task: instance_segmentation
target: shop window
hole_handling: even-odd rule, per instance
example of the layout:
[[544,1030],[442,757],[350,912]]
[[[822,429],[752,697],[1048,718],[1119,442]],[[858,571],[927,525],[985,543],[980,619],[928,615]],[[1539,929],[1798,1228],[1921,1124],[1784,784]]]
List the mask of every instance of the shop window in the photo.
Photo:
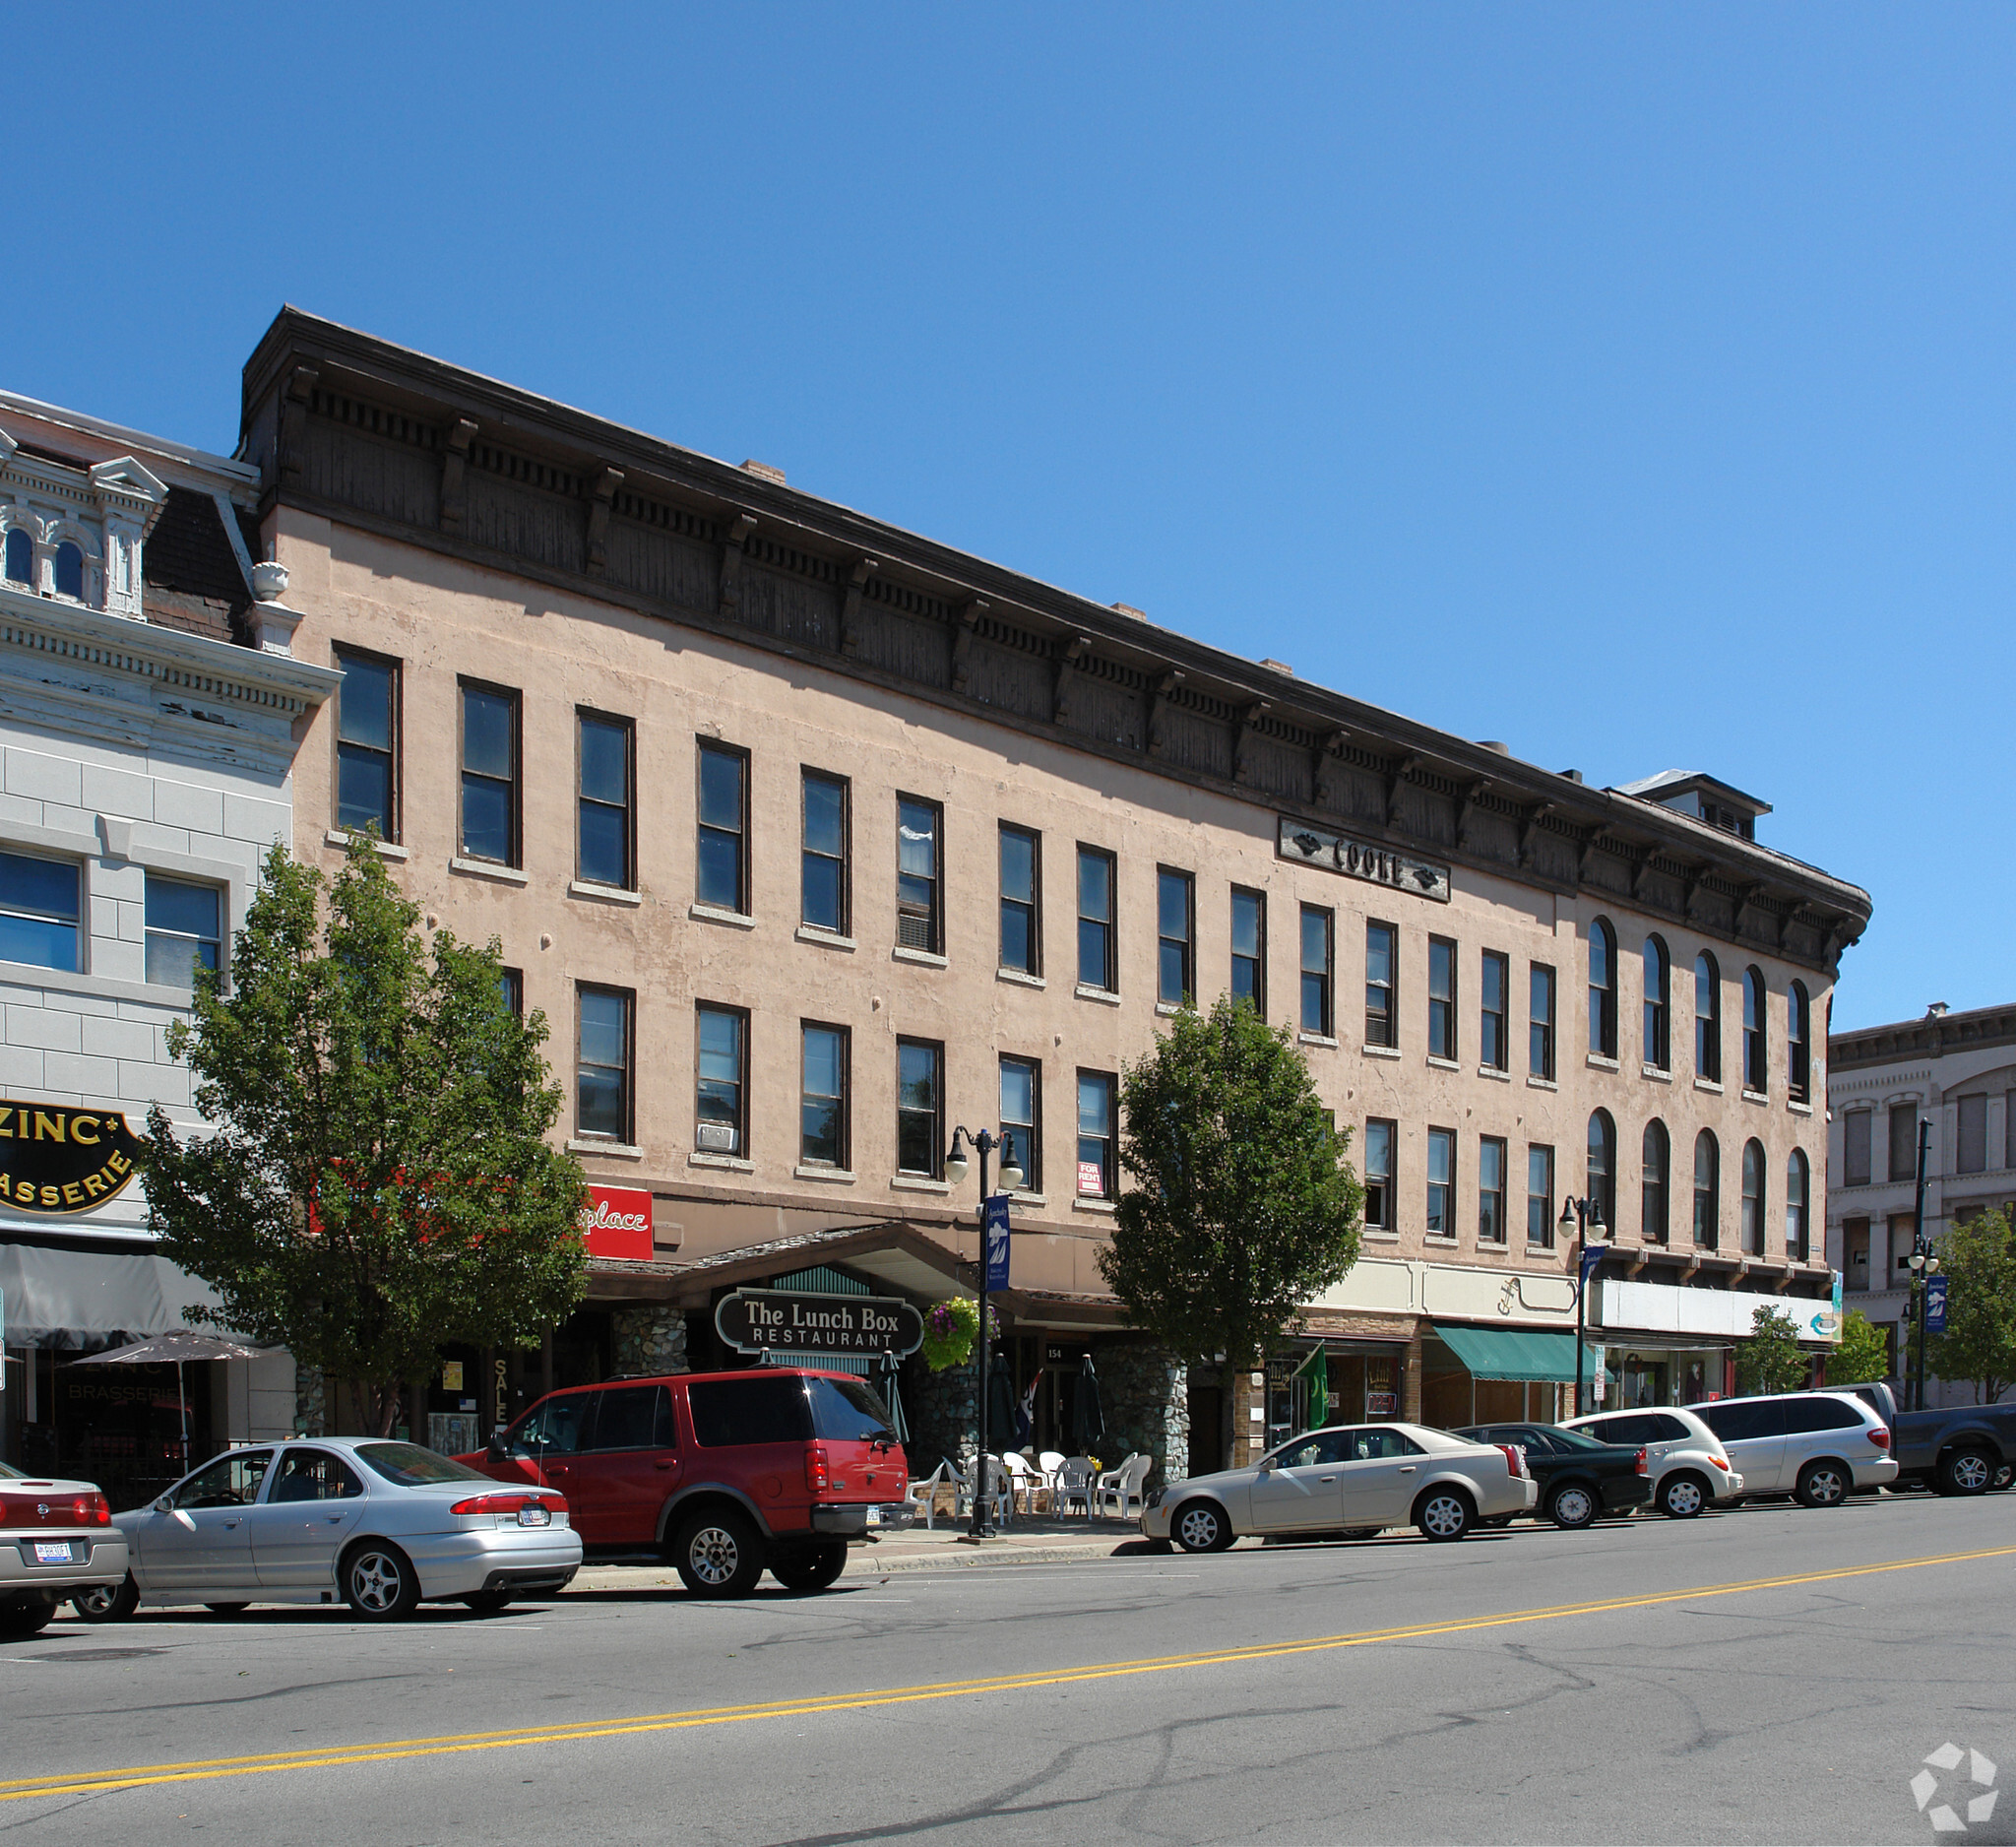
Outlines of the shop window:
[[1666,944],[1654,934],[1645,941],[1643,956],[1644,994],[1643,1011],[1643,1061],[1662,1071],[1670,1067],[1670,965]]
[[1110,1199],[1115,1193],[1114,1155],[1115,1079],[1111,1074],[1081,1071],[1078,1075],[1077,1193],[1081,1196]]
[[1531,1246],[1551,1248],[1554,1239],[1554,1150],[1550,1145],[1528,1144],[1527,1242]]
[[845,1027],[803,1021],[801,1025],[801,1138],[799,1158],[802,1165],[843,1170],[850,1168],[849,1121],[850,1033]]
[[80,972],[81,868],[74,862],[0,851],[0,959],[69,973]]
[[698,793],[696,897],[700,904],[740,916],[749,914],[748,844],[748,798],[749,759],[744,750],[704,739],[698,746]]
[[1040,1123],[1041,1068],[1039,1060],[1003,1055],[1000,1059],[999,1093],[1000,1120],[1004,1135],[1012,1140],[1014,1156],[1024,1172],[1023,1189],[1032,1193],[1041,1193]]
[[697,1007],[696,1150],[746,1158],[748,1151],[747,1103],[748,1015],[740,1009],[701,1003]]
[[801,771],[801,924],[845,936],[849,931],[849,901],[850,885],[848,852],[850,832],[850,783],[846,779],[807,769]]
[[1550,1081],[1555,1077],[1555,1005],[1556,982],[1554,969],[1545,965],[1532,964],[1530,970],[1529,1070],[1532,1076]]
[[1378,923],[1366,924],[1365,1044],[1388,1048],[1397,1046],[1397,931],[1394,925]]
[[1166,1005],[1190,1006],[1195,995],[1194,959],[1194,882],[1190,874],[1168,868],[1158,868],[1158,1000]]
[[1363,1221],[1366,1229],[1389,1232],[1397,1230],[1394,1207],[1395,1195],[1395,1158],[1398,1125],[1390,1119],[1371,1118],[1365,1123],[1363,1157]]
[[521,804],[520,766],[520,699],[516,691],[465,682],[461,683],[462,754],[460,850],[462,857],[514,866],[518,864]]
[[942,907],[940,854],[943,814],[940,804],[903,796],[898,802],[897,946],[936,954],[942,951]]
[[1427,1139],[1426,1232],[1429,1237],[1454,1238],[1456,1234],[1455,1199],[1456,1135],[1453,1129],[1430,1127]]
[[1329,909],[1303,905],[1300,912],[1300,1030],[1322,1037],[1334,1037],[1333,990],[1334,913]]
[[577,990],[578,1030],[576,1111],[576,1134],[584,1138],[602,1138],[626,1144],[630,1141],[632,1070],[632,996],[627,990],[582,986]]
[[1264,1016],[1266,1009],[1265,977],[1266,899],[1262,892],[1236,887],[1231,890],[1231,993],[1234,1000],[1244,1001]]
[[1483,1243],[1502,1245],[1506,1241],[1506,1175],[1507,1147],[1504,1139],[1486,1136],[1480,1139],[1479,1183],[1479,1241]]
[[943,1047],[935,1042],[898,1039],[897,1169],[900,1174],[939,1178],[945,1140],[942,1130],[943,1101]]
[[1714,957],[1705,952],[1697,957],[1695,998],[1695,1053],[1696,1075],[1705,1081],[1720,1083],[1722,1076],[1721,989],[1719,968]]
[[1037,831],[1002,823],[999,830],[999,966],[1005,970],[1032,976],[1040,974],[1040,836]]
[[147,982],[193,991],[198,967],[217,973],[220,966],[222,892],[216,886],[169,878],[149,869],[145,889],[145,961]]
[[1077,984],[1105,991],[1117,991],[1117,972],[1114,953],[1115,863],[1113,854],[1081,845],[1077,851]]
[[1642,1207],[1641,1236],[1646,1242],[1666,1243],[1669,1239],[1670,1163],[1670,1137],[1662,1121],[1654,1117],[1645,1127],[1642,1151]]
[[1696,1247],[1712,1249],[1719,1243],[1719,1146],[1713,1133],[1705,1129],[1697,1134],[1694,1157],[1694,1184],[1693,1237]]
[[1607,922],[1600,918],[1593,921],[1588,938],[1589,976],[1588,981],[1589,1050],[1592,1054],[1613,1059],[1617,1056],[1616,1007],[1617,993],[1616,946],[1614,933]]
[[1428,1055],[1454,1061],[1457,1056],[1457,946],[1452,940],[1430,936],[1429,941],[1427,1046]]
[[581,711],[578,715],[578,813],[577,860],[579,879],[625,890],[633,887],[633,852],[632,770],[634,728],[629,720]]
[[338,647],[334,662],[345,675],[337,695],[337,826],[346,830],[375,829],[386,842],[398,841],[397,812],[401,666],[398,662]]

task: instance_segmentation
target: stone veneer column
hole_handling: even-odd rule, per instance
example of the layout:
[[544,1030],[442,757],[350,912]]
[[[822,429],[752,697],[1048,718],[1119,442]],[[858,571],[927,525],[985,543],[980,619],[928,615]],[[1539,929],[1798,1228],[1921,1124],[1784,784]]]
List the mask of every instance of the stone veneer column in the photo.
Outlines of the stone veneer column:
[[682,1309],[667,1304],[645,1304],[612,1311],[612,1361],[617,1374],[648,1376],[688,1371],[686,1317]]
[[1094,1347],[1093,1360],[1101,1384],[1106,1433],[1101,1460],[1105,1468],[1117,1467],[1129,1452],[1150,1454],[1156,1462],[1145,1485],[1156,1486],[1187,1477],[1189,1427],[1187,1368],[1165,1351],[1137,1342]]
[[1423,1341],[1418,1324],[1408,1342],[1401,1384],[1401,1421],[1416,1423],[1420,1422],[1423,1356]]

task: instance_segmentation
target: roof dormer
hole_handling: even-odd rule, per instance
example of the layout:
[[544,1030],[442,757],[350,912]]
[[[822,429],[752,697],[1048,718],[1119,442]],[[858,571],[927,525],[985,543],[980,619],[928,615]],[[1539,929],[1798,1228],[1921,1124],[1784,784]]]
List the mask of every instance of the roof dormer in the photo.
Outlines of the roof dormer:
[[0,577],[12,588],[142,620],[143,545],[167,501],[167,485],[130,454],[86,467],[45,452],[25,448],[0,429]]

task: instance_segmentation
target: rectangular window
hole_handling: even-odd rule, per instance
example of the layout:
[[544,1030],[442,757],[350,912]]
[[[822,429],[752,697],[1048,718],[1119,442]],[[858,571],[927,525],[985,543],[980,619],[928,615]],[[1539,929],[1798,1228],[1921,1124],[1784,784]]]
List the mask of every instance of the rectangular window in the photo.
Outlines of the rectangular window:
[[1077,850],[1078,985],[1118,992],[1114,949],[1114,913],[1115,860],[1111,854],[1081,845]]
[[623,889],[634,888],[632,786],[633,722],[578,709],[578,811],[577,875],[581,880]]
[[943,814],[939,804],[901,796],[898,804],[898,945],[935,954],[941,951],[941,890],[939,849]]
[[1480,1061],[1483,1067],[1495,1070],[1509,1070],[1509,958],[1501,953],[1485,952],[1481,958]]
[[1429,1128],[1427,1142],[1426,1230],[1429,1236],[1451,1238],[1456,1235],[1455,1200],[1456,1134],[1453,1129]]
[[897,1168],[900,1173],[935,1178],[940,1178],[944,1143],[942,1130],[943,1050],[937,1043],[898,1039]]
[[335,664],[345,676],[337,697],[337,825],[346,830],[375,827],[381,838],[397,842],[396,812],[401,664],[338,647],[335,651]]
[[1984,1173],[1986,1167],[1986,1094],[1963,1095],[1957,1099],[1957,1134],[1956,1167],[1960,1174]]
[[1012,1140],[1014,1156],[1024,1172],[1023,1189],[1034,1194],[1041,1192],[1040,1142],[1040,1063],[1036,1060],[1004,1055],[1000,1058],[999,1079],[1000,1123],[1004,1133]]
[[1503,1138],[1481,1137],[1480,1143],[1479,1192],[1479,1238],[1480,1242],[1504,1244],[1507,1235],[1506,1204],[1506,1179],[1507,1146]]
[[747,830],[749,759],[743,750],[703,739],[698,746],[697,899],[701,904],[739,915],[749,914]]
[[577,1136],[630,1142],[633,998],[629,991],[582,986],[578,987]]
[[848,861],[850,788],[849,780],[807,769],[801,771],[801,924],[842,935],[849,934],[849,902],[850,887]]
[[843,1027],[801,1022],[801,1118],[800,1165],[844,1170],[850,1168],[849,1117],[850,1033]]
[[520,701],[518,692],[465,681],[461,683],[462,758],[460,853],[463,857],[516,866],[519,862],[521,798],[520,780]]
[[1872,1112],[1864,1109],[1847,1113],[1844,1121],[1844,1184],[1852,1186],[1868,1184],[1871,1177],[1871,1137]]
[[1888,1134],[1889,1144],[1888,1178],[1892,1181],[1916,1179],[1918,1129],[1918,1111],[1915,1102],[1891,1106],[1888,1115]]
[[1266,896],[1257,891],[1234,887],[1231,893],[1231,992],[1233,999],[1245,1001],[1264,1016],[1266,1010],[1265,978]]
[[1159,943],[1158,999],[1165,1004],[1189,1005],[1194,998],[1194,883],[1190,874],[1166,868],[1158,868],[1158,922]]
[[1108,1073],[1078,1072],[1077,1194],[1084,1197],[1112,1198],[1114,1190],[1114,1146],[1113,1123],[1115,1079]]
[[697,1006],[696,1150],[704,1152],[745,1157],[747,1153],[747,1015],[743,1010],[702,1003]]
[[1395,1156],[1397,1126],[1392,1120],[1371,1118],[1365,1124],[1363,1167],[1364,1205],[1363,1218],[1366,1229],[1390,1232],[1395,1230]]
[[1429,937],[1428,1018],[1428,1052],[1430,1056],[1453,1060],[1457,1057],[1457,990],[1456,944],[1448,939]]
[[499,999],[504,1009],[515,1017],[524,1018],[524,980],[522,971],[512,968],[502,968],[499,977]]
[[1551,1146],[1529,1143],[1527,1216],[1527,1241],[1531,1246],[1551,1247],[1553,1243],[1553,1179],[1554,1154]]
[[0,854],[0,959],[66,972],[80,972],[81,868],[75,863],[8,852]]
[[1532,964],[1530,971],[1529,1069],[1531,1075],[1550,1081],[1555,1077],[1555,973],[1550,966]]
[[1304,905],[1300,912],[1300,1024],[1303,1031],[1327,1038],[1335,1036],[1332,999],[1333,991],[1334,913],[1327,909]]
[[216,972],[220,966],[222,895],[219,887],[168,878],[150,870],[146,876],[145,907],[146,939],[145,948],[147,982],[194,991],[196,967]]
[[999,920],[999,966],[1003,969],[1034,976],[1040,973],[1040,835],[1035,831],[1003,823],[999,831],[1000,915]]
[[2016,1089],[2005,1094],[2005,1149],[2003,1166],[2016,1169]]
[[1393,1047],[1397,1045],[1396,987],[1397,929],[1388,924],[1368,923],[1366,928],[1365,1015],[1365,1043],[1370,1046]]

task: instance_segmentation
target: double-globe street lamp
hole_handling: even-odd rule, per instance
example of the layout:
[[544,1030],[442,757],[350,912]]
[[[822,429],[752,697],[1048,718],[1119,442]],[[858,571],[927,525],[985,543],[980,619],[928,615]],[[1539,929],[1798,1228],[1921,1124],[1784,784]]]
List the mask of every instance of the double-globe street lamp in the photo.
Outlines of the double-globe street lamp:
[[1926,1357],[1929,1282],[1941,1264],[1924,1231],[1923,1212],[1930,1121],[1926,1118],[1919,1119],[1912,1249],[1908,1261],[1918,1324],[1918,1348],[1916,1364],[1916,1410],[1925,1409]]
[[1608,1244],[1600,1242],[1593,1251],[1589,1246],[1589,1236],[1594,1231],[1601,1239],[1606,1230],[1599,1198],[1594,1193],[1583,1197],[1565,1198],[1559,1222],[1563,1228],[1579,1225],[1576,1300],[1577,1318],[1576,1339],[1575,1415],[1581,1416],[1587,1408],[1584,1401],[1586,1295],[1589,1276],[1607,1254]]
[[955,1186],[964,1182],[969,1165],[965,1149],[970,1144],[979,1157],[979,1247],[978,1280],[979,1358],[976,1428],[977,1443],[970,1540],[994,1538],[994,1530],[986,1519],[988,1440],[987,1422],[990,1353],[988,1330],[988,1266],[986,1214],[989,1158],[998,1147],[1001,1154],[1000,1181],[1005,1195],[1021,1188],[1025,1176],[1016,1159],[1012,1132],[971,1131],[956,1124],[944,1165],[946,1178]]

